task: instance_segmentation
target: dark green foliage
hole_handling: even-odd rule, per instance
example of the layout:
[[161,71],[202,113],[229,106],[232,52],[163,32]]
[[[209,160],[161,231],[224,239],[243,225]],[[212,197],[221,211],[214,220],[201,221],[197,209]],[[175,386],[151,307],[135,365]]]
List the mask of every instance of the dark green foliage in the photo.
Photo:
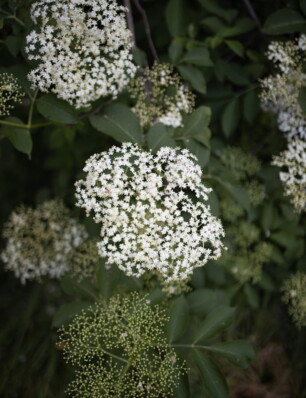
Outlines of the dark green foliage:
[[[125,296],[132,291],[144,291],[151,305],[161,304],[170,320],[164,332],[169,343],[186,362],[191,372],[182,374],[174,398],[227,398],[237,382],[232,366],[246,368],[261,348],[276,342],[285,348],[291,397],[305,398],[304,377],[306,371],[305,350],[305,330],[296,330],[281,300],[281,285],[293,273],[306,271],[305,244],[305,215],[295,213],[280,184],[277,168],[270,165],[272,157],[285,149],[285,141],[272,116],[262,111],[259,104],[259,80],[272,72],[273,67],[264,54],[272,40],[291,40],[306,32],[306,1],[255,0],[238,2],[233,0],[151,0],[139,2],[146,13],[157,55],[162,62],[169,62],[196,96],[196,105],[192,113],[183,116],[183,125],[177,129],[157,123],[145,130],[131,109],[134,103],[126,91],[115,100],[101,98],[88,109],[76,112],[70,105],[53,95],[32,91],[26,76],[32,66],[24,53],[25,37],[33,27],[29,17],[30,0],[3,0],[0,5],[0,72],[13,73],[25,93],[22,103],[16,105],[9,117],[0,117],[0,237],[3,223],[18,204],[35,205],[53,197],[61,197],[74,209],[74,182],[81,176],[85,161],[90,155],[106,150],[114,144],[131,141],[155,152],[162,146],[178,146],[189,149],[196,156],[203,170],[203,182],[214,189],[210,196],[212,212],[223,220],[229,257],[224,261],[212,262],[196,270],[186,292],[168,298],[154,277],[146,275],[140,280],[127,277],[114,266],[107,268],[101,259],[92,278],[79,281],[70,275],[59,282],[44,281],[23,286],[1,267],[1,361],[4,365],[0,375],[0,396],[6,398],[61,398],[72,376],[71,371],[61,359],[61,346],[57,345],[56,327],[70,322],[74,316],[97,300],[107,301],[116,294]],[[134,0],[131,0],[136,36],[135,60],[142,66],[153,65],[154,57],[146,23]],[[232,271],[236,265],[242,271],[259,264],[255,278],[238,278]],[[263,242],[272,249],[264,260],[258,258],[256,249]],[[90,235],[96,236],[100,233],[89,219],[85,223]],[[305,113],[305,87],[300,90],[299,103]],[[254,169],[250,155],[256,156],[259,167]],[[224,161],[224,156],[231,149],[233,155],[229,162]],[[237,155],[234,148],[238,148],[247,156]],[[260,383],[251,372],[251,382]],[[254,342],[255,353],[248,341]]]

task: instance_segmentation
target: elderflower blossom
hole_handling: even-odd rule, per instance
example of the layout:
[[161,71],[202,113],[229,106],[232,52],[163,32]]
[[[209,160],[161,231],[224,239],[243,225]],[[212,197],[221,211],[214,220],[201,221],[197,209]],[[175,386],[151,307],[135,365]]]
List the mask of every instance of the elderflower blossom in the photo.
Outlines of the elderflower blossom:
[[289,313],[295,323],[298,327],[306,327],[306,273],[302,272],[298,272],[295,274],[290,276],[284,283],[282,288],[283,296],[283,301],[287,303],[289,307]]
[[14,108],[11,102],[17,103],[21,103],[21,99],[23,94],[16,78],[12,74],[6,73],[0,73],[0,116],[7,116],[10,114],[10,110]]
[[81,245],[88,236],[85,228],[74,219],[70,217],[69,211],[65,207],[61,201],[55,200],[51,200],[40,205],[35,209],[29,208],[22,206],[13,211],[3,230],[3,237],[7,239],[7,243],[4,250],[1,254],[1,258],[4,263],[6,268],[14,272],[16,277],[21,279],[24,284],[27,280],[40,279],[44,276],[52,278],[59,278],[69,269],[71,257],[75,248]]
[[106,398],[119,397],[132,398],[139,397],[148,398],[169,397],[173,396],[173,390],[178,384],[179,378],[186,370],[165,337],[166,324],[169,320],[164,309],[157,306],[150,306],[146,298],[135,293],[124,298],[117,296],[111,298],[108,303],[99,302],[85,310],[81,314],[76,316],[69,325],[60,329],[60,336],[58,347],[64,349],[64,355],[67,361],[78,367],[75,380],[70,383],[68,390],[73,396],[81,398]]
[[208,260],[220,258],[224,232],[220,221],[212,216],[209,206],[205,203],[211,190],[201,183],[201,168],[196,163],[196,158],[189,151],[165,147],[160,149],[156,155],[142,150],[134,144],[126,143],[119,147],[112,147],[109,151],[94,155],[87,160],[85,168],[86,178],[76,183],[77,206],[84,208],[88,216],[92,211],[95,222],[102,223],[101,235],[102,239],[98,244],[98,250],[101,256],[106,258],[108,264],[115,264],[128,275],[139,277],[147,270],[155,271],[164,278],[165,282],[187,280],[192,273],[194,268],[203,266]]
[[190,113],[194,105],[194,96],[191,92],[181,81],[179,76],[175,74],[171,65],[155,63],[151,69],[146,68],[142,74],[131,83],[130,88],[130,92],[132,97],[136,102],[133,110],[138,116],[143,127],[149,127],[155,123],[159,122],[167,126],[177,127],[182,126],[182,117],[184,113]]
[[281,171],[279,174],[281,180],[285,188],[286,195],[291,196],[293,204],[297,211],[302,212],[306,207],[306,141],[296,139],[288,142],[288,148],[278,156],[274,157],[273,164],[279,167],[284,167],[286,171]]
[[306,47],[306,38],[303,34],[297,42],[274,42],[269,45],[267,56],[269,60],[273,61],[278,71],[275,75],[271,75],[261,80],[262,91],[261,96],[261,100],[262,108],[266,111],[270,111],[276,113],[279,129],[287,134],[288,139],[299,137],[306,140],[306,118],[299,104],[299,93],[301,88],[306,85],[306,76],[303,70],[303,65],[305,61],[305,57],[303,53]]
[[131,33],[127,28],[124,14],[125,8],[117,4],[115,0],[38,0],[31,6],[31,17],[37,27],[27,37],[27,43],[26,50],[29,60],[38,61],[38,65],[29,73],[29,79],[34,86],[45,92],[53,92],[77,108],[85,107],[102,96],[109,96],[116,97],[125,87],[136,72],[136,67],[132,61],[131,50],[132,46]]

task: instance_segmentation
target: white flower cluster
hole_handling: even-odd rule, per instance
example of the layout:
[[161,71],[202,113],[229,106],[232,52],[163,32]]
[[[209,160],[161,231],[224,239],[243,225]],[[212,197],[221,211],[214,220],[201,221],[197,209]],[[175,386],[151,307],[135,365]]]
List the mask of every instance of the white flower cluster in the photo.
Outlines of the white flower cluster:
[[116,0],[39,0],[32,5],[31,12],[32,19],[36,25],[36,29],[27,36],[27,42],[26,51],[30,60],[38,61],[38,66],[30,72],[29,78],[33,85],[44,92],[53,92],[77,108],[85,107],[102,96],[109,96],[116,97],[135,75],[136,67],[132,61],[131,46],[132,48],[131,33],[127,28],[124,14],[125,8],[117,5]]
[[69,212],[65,207],[61,201],[55,200],[43,203],[35,209],[29,208],[22,206],[14,211],[4,227],[3,237],[7,239],[6,247],[1,254],[1,258],[7,269],[13,271],[16,277],[21,279],[24,284],[27,280],[38,279],[44,276],[52,278],[58,278],[64,274],[70,267],[70,260],[75,248],[79,247],[88,237],[88,235],[84,227],[71,217]]
[[264,110],[272,111],[277,114],[278,125],[280,130],[286,133],[288,144],[287,150],[274,158],[273,164],[286,169],[280,172],[280,178],[284,185],[286,194],[291,196],[293,205],[299,212],[305,210],[306,200],[306,117],[299,103],[299,97],[300,89],[306,86],[306,75],[304,71],[306,43],[306,35],[301,35],[297,41],[281,42],[275,42],[270,44],[268,54],[270,60],[274,61],[279,71],[275,76],[269,76],[261,81],[263,90],[262,95],[262,106]]
[[84,208],[87,214],[93,212],[95,222],[102,223],[101,235],[102,239],[98,244],[99,255],[107,258],[107,264],[117,264],[127,275],[139,277],[147,270],[155,271],[168,283],[180,280],[186,280],[192,273],[194,268],[203,266],[209,259],[217,259],[221,254],[223,229],[220,221],[211,215],[209,206],[205,203],[211,190],[201,183],[201,168],[195,163],[196,158],[188,151],[166,147],[160,149],[156,155],[142,150],[137,146],[126,142],[120,147],[112,147],[109,151],[94,155],[87,160],[85,168],[86,178],[76,183],[77,206]]
[[183,84],[179,76],[174,72],[173,67],[169,64],[155,62],[151,69],[147,68],[141,73],[143,74],[130,83],[130,91],[131,95],[136,101],[133,111],[137,114],[143,127],[149,127],[155,123],[159,122],[167,126],[177,127],[182,126],[183,113],[190,113],[194,106],[194,96],[187,86]]
[[182,112],[189,113],[192,109],[191,102],[191,97],[189,93],[185,87],[182,85],[178,87],[175,100],[172,104],[170,104],[169,108],[165,114],[160,116],[157,121],[167,126],[171,126],[176,128],[182,126]]
[[285,132],[289,140],[296,136],[306,140],[306,118],[298,102],[299,92],[302,87],[306,85],[306,75],[303,71],[303,64],[306,60],[302,53],[306,47],[306,38],[303,34],[297,42],[272,42],[269,46],[267,55],[269,59],[273,61],[278,71],[275,75],[270,75],[261,81],[262,91],[261,98],[262,108],[266,111],[270,111],[276,114],[279,128],[281,131]]
[[279,172],[280,178],[284,185],[286,194],[292,197],[292,201],[296,209],[300,211],[306,210],[306,141],[295,139],[289,142],[287,150],[282,153],[278,156],[274,158],[273,164],[280,167],[284,167],[288,170]]
[[7,73],[0,73],[0,117],[6,116],[10,115],[10,111],[14,108],[14,103],[21,103],[24,95],[22,91],[20,86],[19,86],[17,78],[15,78],[13,74]]

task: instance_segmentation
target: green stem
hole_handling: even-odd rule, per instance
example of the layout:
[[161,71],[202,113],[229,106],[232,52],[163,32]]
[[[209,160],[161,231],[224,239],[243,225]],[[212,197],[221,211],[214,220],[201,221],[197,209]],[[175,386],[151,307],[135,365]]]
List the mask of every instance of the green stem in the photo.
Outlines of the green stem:
[[130,366],[128,361],[125,359],[117,355],[107,351],[107,350],[104,349],[100,347],[99,348],[103,353],[107,355],[123,362],[127,364],[124,369],[127,367],[128,368]]
[[20,20],[20,19],[15,16],[17,15],[12,15],[8,12],[2,9],[0,9],[0,12],[5,15],[7,15],[6,19],[7,18],[13,19],[17,22],[24,27],[25,27],[25,26],[24,22]]
[[22,26],[25,27],[25,24],[22,22],[24,21],[22,21],[14,15],[9,15],[9,16],[5,18],[9,19],[13,19],[14,20]]
[[130,367],[130,365],[128,361],[126,361],[127,364],[126,365],[123,369],[120,375],[120,379],[124,379],[123,378],[127,372]]
[[192,344],[171,344],[171,347],[184,348],[193,348],[206,349],[209,347],[207,346],[198,345]]
[[[28,124],[27,122],[28,126],[30,126],[31,126],[33,113],[34,106],[36,98],[38,93],[38,89],[36,89],[36,91],[34,93],[33,97],[31,99],[31,103],[29,111],[28,120]],[[32,127],[30,127],[28,127],[30,128]]]
[[14,127],[16,127],[25,129],[29,129],[43,127],[48,126],[54,124],[54,122],[48,122],[36,124],[29,125],[27,124],[22,124],[6,121],[0,120],[0,124],[6,125]]

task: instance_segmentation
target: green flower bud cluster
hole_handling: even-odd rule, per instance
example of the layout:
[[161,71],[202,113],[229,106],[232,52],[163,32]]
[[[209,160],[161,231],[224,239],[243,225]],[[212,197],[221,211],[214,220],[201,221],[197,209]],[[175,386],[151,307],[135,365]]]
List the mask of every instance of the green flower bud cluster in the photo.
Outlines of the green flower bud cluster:
[[11,103],[21,103],[22,98],[24,94],[22,93],[21,88],[18,83],[16,78],[12,74],[6,73],[0,73],[0,117],[6,116],[10,116],[10,110],[14,108],[14,105]]
[[[228,240],[226,244],[228,248],[219,262],[229,269],[236,279],[243,283],[250,281],[256,282],[260,279],[263,265],[268,262],[271,254],[272,248],[271,244],[262,240],[259,229],[253,224],[243,220],[244,214],[244,209],[229,193],[224,190],[220,200],[220,209],[222,214],[222,218],[230,224],[226,228]],[[261,165],[258,159],[252,155],[246,153],[241,149],[237,147],[226,147],[220,153],[220,159],[227,172],[231,173],[232,180],[244,188],[252,205],[257,206],[262,202],[265,196],[264,185],[256,178],[256,174],[260,169]]]
[[306,272],[298,272],[290,276],[284,283],[282,287],[283,296],[282,297],[284,302],[288,304],[288,311],[294,322],[299,328],[306,326]]
[[231,239],[227,244],[228,249],[221,259],[221,264],[229,268],[229,269],[236,279],[243,283],[250,281],[257,282],[260,280],[263,265],[269,261],[272,250],[272,246],[269,242],[261,241],[260,234],[260,230],[255,225],[245,221],[240,221],[228,228],[227,233]]
[[127,297],[116,296],[110,299],[108,303],[98,302],[75,317],[69,325],[60,329],[60,341],[58,345],[63,349],[66,360],[77,367],[76,378],[70,385],[68,390],[71,395],[81,398],[124,398],[135,397],[152,398],[171,397],[183,368],[173,348],[168,344],[164,333],[166,325],[168,319],[164,310],[158,306],[150,306],[149,299],[134,293]]
[[249,177],[257,173],[260,169],[261,165],[258,159],[252,155],[245,152],[240,148],[236,147],[230,147],[230,146],[223,149],[220,154],[220,159],[226,168],[230,170],[236,179],[240,181],[245,180]]
[[[245,152],[240,148],[236,147],[225,147],[220,153],[220,159],[223,165],[231,174],[235,180],[243,186],[247,193],[250,201],[255,206],[259,205],[264,200],[265,194],[264,185],[260,183],[255,174],[260,170],[261,165],[258,159],[252,155]],[[225,193],[221,200],[221,209],[224,210],[224,218],[229,221],[233,221],[243,215],[243,210],[239,204],[237,203]]]

